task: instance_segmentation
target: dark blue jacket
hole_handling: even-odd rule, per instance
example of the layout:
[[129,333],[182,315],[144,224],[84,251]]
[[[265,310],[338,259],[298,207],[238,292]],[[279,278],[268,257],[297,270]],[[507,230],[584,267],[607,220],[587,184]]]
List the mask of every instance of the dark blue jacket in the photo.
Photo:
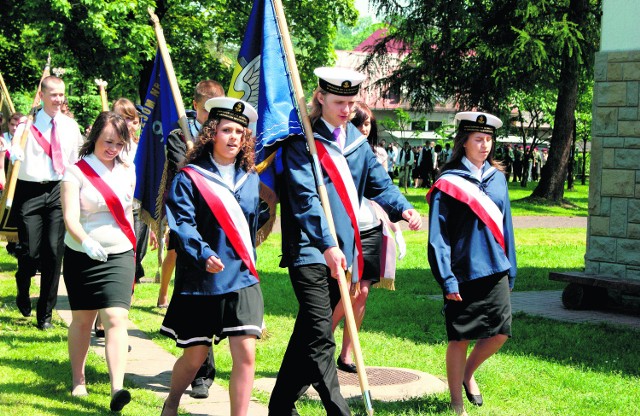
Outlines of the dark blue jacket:
[[[285,143],[282,150],[283,172],[280,191],[282,234],[282,254],[281,267],[298,266],[310,264],[325,264],[323,253],[329,247],[338,246],[346,256],[348,267],[352,264],[355,254],[354,231],[350,220],[333,184],[324,171],[323,178],[331,208],[333,219],[339,240],[336,244],[332,236],[318,196],[312,162],[305,138],[295,137]],[[346,139],[343,153],[347,161],[357,191],[359,203],[365,197],[375,201],[383,207],[393,222],[401,220],[403,211],[413,208],[395,185],[394,186],[383,166],[378,162],[365,137],[351,123],[347,123]],[[313,126],[316,138],[325,143],[338,149],[331,132],[320,118]]]
[[[204,295],[215,295],[227,293],[255,284],[259,281],[253,276],[232,247],[223,230],[213,215],[209,207],[189,177],[183,172],[179,172],[172,183],[167,202],[167,218],[170,229],[174,232],[177,238],[177,259],[174,291],[181,294]],[[255,255],[255,238],[259,206],[259,178],[257,173],[248,173],[242,169],[238,168],[235,175],[236,183],[244,176],[249,175],[233,192],[249,225]],[[224,265],[224,270],[214,274],[206,271],[206,261],[211,255],[221,259]],[[218,170],[208,158],[194,164],[214,174],[218,174]]]
[[[489,229],[471,210],[467,205],[436,189],[432,192],[430,201],[428,259],[433,275],[441,286],[445,294],[459,293],[458,283],[485,277],[500,273],[508,273],[510,287],[513,288],[517,269],[513,228],[507,182],[503,173],[495,169],[480,181],[471,175],[468,169],[461,163],[457,168],[445,172],[449,174],[455,174],[464,178],[480,188],[497,206],[503,215],[503,229],[506,252],[496,240]],[[486,172],[490,166],[486,161],[482,172]]]

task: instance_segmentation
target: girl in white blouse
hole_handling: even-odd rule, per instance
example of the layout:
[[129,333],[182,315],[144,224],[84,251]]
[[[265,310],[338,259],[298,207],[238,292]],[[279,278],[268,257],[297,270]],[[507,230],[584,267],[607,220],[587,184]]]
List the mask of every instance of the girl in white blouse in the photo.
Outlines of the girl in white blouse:
[[122,117],[112,112],[103,112],[97,117],[90,134],[78,153],[82,159],[76,164],[66,169],[62,185],[62,206],[66,229],[64,263],[64,278],[72,311],[72,320],[68,332],[68,345],[72,371],[72,395],[77,396],[87,395],[84,369],[91,335],[92,325],[98,312],[105,327],[105,344],[107,364],[111,381],[111,411],[120,411],[131,399],[130,393],[123,388],[128,348],[127,324],[135,269],[134,256],[135,240],[132,209],[135,174],[134,169],[120,159],[121,150],[129,146],[130,139],[126,122]]

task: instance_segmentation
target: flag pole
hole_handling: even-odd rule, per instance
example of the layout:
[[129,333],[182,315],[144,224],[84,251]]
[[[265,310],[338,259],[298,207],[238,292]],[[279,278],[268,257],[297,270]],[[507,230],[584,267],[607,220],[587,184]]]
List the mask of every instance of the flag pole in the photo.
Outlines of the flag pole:
[[99,89],[99,92],[101,100],[102,107],[102,111],[109,111],[109,106],[106,91],[107,81],[105,81],[101,79],[95,79],[95,83],[96,83]]
[[159,49],[162,57],[175,104],[178,117],[178,122],[186,140],[187,147],[190,148],[190,144],[192,145],[193,141],[186,116],[186,112],[182,100],[171,58],[169,54],[163,31],[158,18],[152,8],[148,8],[148,12],[152,21],[153,22]]
[[[43,80],[50,75],[50,70],[51,56],[49,55],[40,80],[37,89],[31,108],[26,120],[24,129],[20,138],[19,143],[21,149],[24,149],[32,126],[41,100],[40,95],[42,83]],[[15,192],[16,185],[21,164],[21,160],[16,160],[11,168],[9,180],[6,189],[7,197],[6,195],[5,203],[0,206],[0,218],[4,218],[5,211],[11,209]]]
[[[286,58],[290,71],[295,96],[303,125],[308,148],[313,160],[313,167],[317,178],[317,189],[323,209],[333,237],[336,242],[338,241],[332,214],[326,189],[324,184],[311,124],[307,109],[307,105],[299,75],[287,24],[281,0],[272,0],[285,51]],[[373,415],[372,402],[363,358],[348,287],[344,271],[340,270],[338,279],[341,297],[345,314],[345,322],[353,343],[353,348],[361,392],[368,415]]]
[[7,88],[1,73],[0,74],[0,86],[4,95],[6,98],[7,104],[11,113],[11,114],[15,113],[15,108],[13,103],[11,99]]

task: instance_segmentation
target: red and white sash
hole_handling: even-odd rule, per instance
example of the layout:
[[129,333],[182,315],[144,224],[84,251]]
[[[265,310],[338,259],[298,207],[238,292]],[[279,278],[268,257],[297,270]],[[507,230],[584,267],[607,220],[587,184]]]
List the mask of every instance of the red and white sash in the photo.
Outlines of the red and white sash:
[[191,179],[199,191],[230,242],[233,248],[244,263],[252,275],[259,279],[255,264],[252,241],[249,226],[241,208],[232,192],[224,185],[221,178],[217,182],[215,175],[200,168],[194,165],[190,165],[182,169]]
[[326,146],[320,139],[315,141],[320,163],[334,185],[339,197],[342,202],[351,221],[353,227],[357,253],[356,269],[357,273],[352,273],[360,280],[363,271],[364,263],[362,247],[357,218],[356,214],[359,210],[359,206],[357,192],[352,176],[351,172],[344,156],[331,146]]
[[498,243],[506,253],[503,228],[503,222],[504,216],[496,204],[483,192],[475,185],[469,181],[457,175],[451,174],[443,174],[434,184],[426,196],[427,201],[430,202],[431,192],[436,188],[459,201],[467,205],[489,229]]
[[115,220],[125,235],[129,240],[133,246],[134,254],[136,249],[136,236],[132,225],[127,218],[121,202],[111,187],[104,181],[85,159],[80,159],[76,164],[81,171],[102,196]]
[[38,130],[34,124],[32,124],[31,127],[31,132],[36,141],[42,148],[45,154],[49,156],[51,160],[53,160],[52,151],[50,142],[46,140],[42,133]]

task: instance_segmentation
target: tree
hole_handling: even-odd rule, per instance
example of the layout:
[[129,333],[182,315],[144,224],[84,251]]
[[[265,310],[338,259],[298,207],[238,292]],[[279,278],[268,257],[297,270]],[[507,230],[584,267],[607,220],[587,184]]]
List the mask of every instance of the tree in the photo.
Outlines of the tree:
[[534,150],[541,141],[545,140],[546,131],[542,131],[543,125],[548,125],[552,126],[553,121],[551,117],[556,96],[551,91],[544,89],[538,89],[532,94],[518,92],[514,92],[510,99],[512,106],[512,113],[518,114],[515,118],[518,134],[522,138],[523,154],[523,173],[521,181],[521,186],[526,188],[528,181],[528,175],[529,163],[533,162],[534,154]]
[[380,125],[385,131],[389,132],[391,136],[395,138],[390,132],[396,131],[400,131],[400,137],[401,141],[400,146],[402,146],[405,140],[405,131],[411,131],[411,118],[410,114],[401,108],[396,108],[394,111],[395,115],[395,119],[387,117],[381,120],[380,121]]
[[366,39],[378,29],[384,26],[383,24],[374,24],[371,17],[360,17],[354,26],[341,23],[338,24],[338,30],[336,39],[334,43],[334,49],[337,50],[351,51],[352,50]]
[[[532,197],[536,197],[559,203],[563,200],[565,174],[571,153],[576,121],[575,114],[581,81],[584,86],[587,76],[591,77],[594,45],[598,45],[596,31],[582,33],[580,29],[594,26],[592,5],[589,0],[570,0],[569,10],[564,18],[565,28],[568,32],[567,41],[561,49],[561,62],[558,83],[558,99],[554,118],[555,122],[547,164],[543,167],[541,180],[532,193]],[[599,25],[599,18],[594,22]]]
[[505,116],[514,92],[529,94],[548,89],[556,91],[557,101],[553,115],[554,128],[549,159],[534,195],[556,202],[562,200],[575,103],[579,86],[592,76],[593,54],[598,46],[601,0],[497,0],[490,2],[479,0],[458,1],[438,0],[404,3],[388,0],[370,0],[389,25],[388,35],[373,48],[363,67],[367,67],[382,59],[392,58],[386,53],[387,45],[401,43],[404,47],[402,63],[392,74],[380,80],[378,84],[395,94],[401,94],[409,100],[414,108],[430,111],[439,97],[448,97],[455,100],[461,108],[477,108]]
[[[52,55],[53,66],[67,69],[64,77],[70,97],[97,96],[97,89],[93,80],[98,77],[108,81],[107,91],[110,97],[126,96],[136,101],[143,99],[146,92],[156,45],[155,35],[149,22],[148,7],[154,8],[161,21],[186,108],[191,107],[191,91],[199,80],[209,78],[228,84],[252,5],[251,1],[240,2],[227,0],[136,0],[83,0],[71,2],[67,0],[33,0],[26,2],[0,1],[0,69],[11,92],[34,91],[48,53]],[[358,17],[352,0],[328,0],[320,2],[308,0],[283,0],[302,81],[311,89],[314,85],[313,68],[331,63],[333,59],[333,43],[337,32],[336,22],[353,25]],[[84,108],[73,108],[77,116],[83,116]]]

